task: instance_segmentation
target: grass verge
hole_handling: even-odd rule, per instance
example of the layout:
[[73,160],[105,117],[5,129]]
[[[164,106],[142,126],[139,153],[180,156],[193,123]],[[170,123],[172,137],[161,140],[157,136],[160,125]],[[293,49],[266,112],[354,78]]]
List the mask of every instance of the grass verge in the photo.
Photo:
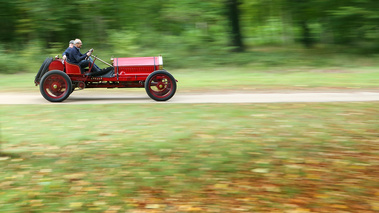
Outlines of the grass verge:
[[4,105],[0,108],[2,149],[0,159],[0,189],[0,212],[131,212],[139,210],[145,212],[287,212],[331,212],[335,211],[374,212],[379,210],[378,202],[379,186],[378,182],[379,160],[378,128],[379,112],[376,101],[363,103],[261,104],[230,104],[160,105],[84,105],[10,106]]

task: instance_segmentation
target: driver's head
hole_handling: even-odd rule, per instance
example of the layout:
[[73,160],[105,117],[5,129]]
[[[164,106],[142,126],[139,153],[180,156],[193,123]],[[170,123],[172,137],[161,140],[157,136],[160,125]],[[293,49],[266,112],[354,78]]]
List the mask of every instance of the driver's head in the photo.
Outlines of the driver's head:
[[74,44],[77,48],[81,48],[82,45],[82,41],[79,39],[75,39]]

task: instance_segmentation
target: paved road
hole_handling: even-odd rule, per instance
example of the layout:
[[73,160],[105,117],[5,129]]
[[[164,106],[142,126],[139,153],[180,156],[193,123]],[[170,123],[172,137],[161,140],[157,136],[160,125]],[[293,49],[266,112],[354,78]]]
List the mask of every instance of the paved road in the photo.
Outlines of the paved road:
[[[115,92],[105,90],[99,91],[84,90],[75,92],[66,100],[60,104],[102,104],[125,103],[274,103],[297,102],[346,102],[369,101],[379,101],[379,92],[360,91],[352,92],[298,92],[294,91],[288,92],[263,92],[259,93],[253,92],[238,92],[221,94],[211,93],[200,94],[178,93],[170,100],[166,102],[156,102],[151,99],[143,92],[134,92],[128,93],[128,91],[122,92],[119,91]],[[55,104],[47,101],[37,92],[33,93],[0,93],[0,104]]]

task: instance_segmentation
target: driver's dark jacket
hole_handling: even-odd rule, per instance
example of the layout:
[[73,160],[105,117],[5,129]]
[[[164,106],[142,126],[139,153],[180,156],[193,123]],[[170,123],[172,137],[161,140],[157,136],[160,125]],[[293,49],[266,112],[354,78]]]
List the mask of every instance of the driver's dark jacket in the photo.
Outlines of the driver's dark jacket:
[[77,64],[83,60],[88,56],[85,54],[80,53],[80,49],[75,46],[69,50],[68,59],[70,63],[74,63]]

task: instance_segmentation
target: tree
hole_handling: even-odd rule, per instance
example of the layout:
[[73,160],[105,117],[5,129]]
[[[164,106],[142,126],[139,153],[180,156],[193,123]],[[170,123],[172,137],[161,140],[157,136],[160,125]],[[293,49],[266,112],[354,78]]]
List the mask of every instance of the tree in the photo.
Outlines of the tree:
[[137,39],[138,45],[142,47],[146,46],[150,48],[176,46],[186,47],[181,50],[195,49],[203,52],[224,49],[229,45],[237,52],[245,50],[246,41],[258,42],[262,44],[275,43],[289,44],[297,41],[307,47],[311,47],[315,42],[334,43],[345,45],[361,43],[369,43],[371,47],[379,44],[379,16],[377,10],[379,6],[379,0],[337,0],[333,1],[321,0],[167,0],[145,0],[143,4],[136,1],[110,0],[73,0],[69,3],[61,1],[39,0],[16,0],[10,1],[0,0],[0,45],[4,48],[22,49],[24,45],[32,42],[44,45],[43,48],[50,47],[55,44],[60,45],[66,44],[68,40],[79,37],[83,38],[90,45],[100,45],[107,49],[107,42],[111,32],[133,32],[139,35]]
[[0,42],[2,42],[6,43],[10,42],[14,39],[15,33],[15,26],[17,19],[17,14],[16,9],[14,3],[11,2],[6,0],[1,0],[0,3],[0,31]]
[[379,35],[378,31],[379,27],[379,16],[378,12],[379,6],[379,2],[375,0],[347,0],[335,5],[336,6],[328,11],[328,14],[332,22],[330,24],[333,28],[336,41],[341,44],[350,44],[355,42],[364,41],[374,41],[379,42]]
[[232,47],[233,45],[235,51],[240,52],[244,51],[244,47],[242,39],[242,35],[240,25],[240,11],[239,6],[241,3],[237,0],[226,0],[227,11],[227,15],[230,25],[231,30],[230,31],[230,43]]

